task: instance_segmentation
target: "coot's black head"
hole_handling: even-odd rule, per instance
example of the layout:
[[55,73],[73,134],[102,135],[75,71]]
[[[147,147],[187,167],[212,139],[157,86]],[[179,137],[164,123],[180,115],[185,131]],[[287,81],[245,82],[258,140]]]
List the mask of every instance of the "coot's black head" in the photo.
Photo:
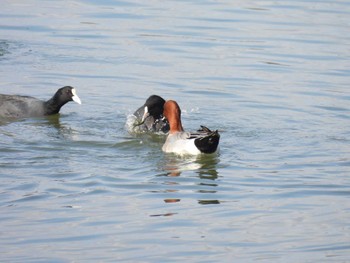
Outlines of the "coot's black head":
[[54,96],[49,100],[46,102],[44,107],[45,109],[45,115],[49,115],[58,113],[59,112],[61,107],[70,101],[74,101],[79,104],[81,104],[81,101],[79,97],[78,97],[74,88],[70,86],[65,86],[65,87],[58,89]]
[[164,105],[165,101],[163,98],[157,95],[151,95],[146,101],[144,105],[144,113],[143,119],[144,119],[149,116],[153,116],[154,119],[158,119],[162,118],[163,110]]
[[65,87],[58,89],[53,98],[53,100],[59,104],[64,104],[70,101],[74,101],[79,104],[81,104],[81,101],[79,97],[77,96],[75,88],[74,88],[70,86],[65,86]]

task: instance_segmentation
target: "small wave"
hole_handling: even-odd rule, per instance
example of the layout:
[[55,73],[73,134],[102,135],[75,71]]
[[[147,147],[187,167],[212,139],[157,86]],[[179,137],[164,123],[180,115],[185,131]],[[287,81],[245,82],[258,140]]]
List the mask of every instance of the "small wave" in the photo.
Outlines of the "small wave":
[[126,130],[131,134],[137,134],[142,133],[142,129],[141,131],[140,126],[137,125],[137,117],[135,115],[131,114],[130,113],[127,117],[127,119],[125,125]]
[[0,57],[4,57],[3,56],[10,53],[9,50],[9,43],[5,40],[0,40]]
[[137,136],[147,134],[151,135],[155,139],[160,136],[164,136],[166,134],[162,132],[161,131],[157,132],[151,132],[145,131],[145,125],[143,125],[141,124],[139,119],[134,115],[133,114],[129,114],[128,116],[127,114],[127,119],[125,125],[125,127],[129,134]]

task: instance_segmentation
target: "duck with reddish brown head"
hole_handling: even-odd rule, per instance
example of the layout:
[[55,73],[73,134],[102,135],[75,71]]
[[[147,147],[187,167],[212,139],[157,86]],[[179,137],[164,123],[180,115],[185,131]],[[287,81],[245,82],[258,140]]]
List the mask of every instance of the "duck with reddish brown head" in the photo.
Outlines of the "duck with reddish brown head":
[[208,154],[215,153],[218,149],[218,147],[220,136],[217,130],[213,131],[204,126],[200,126],[202,128],[195,132],[185,132],[182,125],[181,120],[181,110],[179,106],[176,101],[172,100],[165,101],[163,116],[168,120],[170,127],[170,131],[165,143],[161,149],[165,152],[169,152],[176,153],[181,155],[185,154],[196,155],[204,153]]

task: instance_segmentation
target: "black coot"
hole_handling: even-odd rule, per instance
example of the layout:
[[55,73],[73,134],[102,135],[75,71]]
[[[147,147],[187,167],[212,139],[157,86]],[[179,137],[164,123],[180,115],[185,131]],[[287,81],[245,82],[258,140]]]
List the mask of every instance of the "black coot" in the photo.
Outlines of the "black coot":
[[165,101],[163,98],[157,95],[151,95],[146,101],[144,105],[134,112],[134,116],[136,117],[136,126],[138,126],[140,130],[147,132],[160,132],[167,133],[169,130],[169,124],[167,120],[163,116],[163,108]]
[[0,94],[0,118],[16,118],[37,117],[49,115],[56,114],[60,111],[61,107],[70,101],[74,101],[79,104],[81,104],[80,98],[78,97],[74,88],[69,86],[65,86],[57,91],[52,98],[47,101],[43,101],[33,97],[16,95],[6,95]]

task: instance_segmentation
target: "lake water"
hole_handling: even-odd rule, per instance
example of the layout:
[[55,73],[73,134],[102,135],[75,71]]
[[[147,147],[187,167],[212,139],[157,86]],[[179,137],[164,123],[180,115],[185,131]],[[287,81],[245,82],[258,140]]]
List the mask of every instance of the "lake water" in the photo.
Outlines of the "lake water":
[[[26,1],[12,0],[1,3],[0,19],[0,93],[29,95],[44,99],[50,98],[57,89],[66,85],[75,86],[83,104],[69,103],[63,107],[59,116],[3,122],[0,127],[0,262],[340,262],[350,262],[350,2],[345,0],[323,1],[310,0],[260,1],[191,0],[173,1],[108,0]],[[127,117],[152,94],[177,100],[183,112],[183,123],[186,130],[195,130],[202,124],[221,131],[220,154],[212,156],[181,157],[161,152],[165,136],[129,134],[126,124]]]

